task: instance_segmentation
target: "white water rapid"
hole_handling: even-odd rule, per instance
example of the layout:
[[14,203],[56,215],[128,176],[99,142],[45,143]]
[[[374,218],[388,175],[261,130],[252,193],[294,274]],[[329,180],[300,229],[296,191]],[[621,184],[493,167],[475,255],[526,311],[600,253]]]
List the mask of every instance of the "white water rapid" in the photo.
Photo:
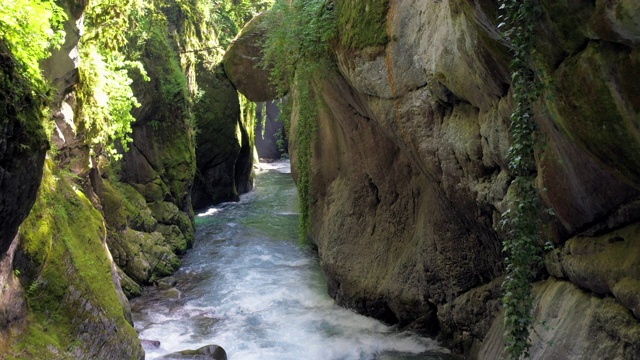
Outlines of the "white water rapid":
[[196,215],[197,230],[195,247],[183,258],[183,267],[175,274],[176,286],[167,290],[147,288],[142,296],[132,302],[134,320],[140,339],[160,341],[160,347],[146,346],[146,359],[154,359],[169,353],[214,344],[223,346],[230,360],[331,360],[446,359],[448,352],[431,340],[406,332],[400,332],[377,321],[337,306],[327,294],[325,283],[316,253],[297,244],[296,190],[290,176],[286,173],[287,163],[278,163],[259,173],[255,191],[243,196],[240,202],[223,204]]

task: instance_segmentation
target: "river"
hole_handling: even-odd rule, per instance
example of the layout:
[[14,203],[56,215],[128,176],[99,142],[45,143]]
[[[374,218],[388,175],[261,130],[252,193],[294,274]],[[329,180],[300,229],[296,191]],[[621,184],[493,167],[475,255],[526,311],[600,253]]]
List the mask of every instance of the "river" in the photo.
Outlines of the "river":
[[439,347],[434,340],[423,338],[408,332],[401,332],[380,322],[340,307],[329,297],[317,254],[309,248],[298,245],[296,191],[285,161],[264,166],[258,173],[255,190],[242,196],[240,202],[221,204],[196,215],[196,244],[183,258],[183,267],[174,275],[175,287],[163,290],[151,287],[145,289],[142,296],[132,301],[133,319],[140,339],[161,341],[159,348],[145,343],[146,359],[154,359],[169,353],[214,344],[222,346],[227,352],[229,360],[354,360],[445,359],[447,351]]

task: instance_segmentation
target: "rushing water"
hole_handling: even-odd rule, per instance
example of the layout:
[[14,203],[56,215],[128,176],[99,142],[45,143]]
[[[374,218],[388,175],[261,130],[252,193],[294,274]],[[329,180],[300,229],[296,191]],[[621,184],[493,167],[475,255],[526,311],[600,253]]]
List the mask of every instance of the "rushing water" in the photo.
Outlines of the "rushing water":
[[433,340],[422,338],[407,332],[399,332],[375,320],[361,316],[338,306],[328,297],[318,258],[314,252],[297,244],[296,191],[285,163],[277,163],[273,168],[280,171],[263,171],[258,174],[256,190],[243,196],[240,202],[222,204],[196,216],[196,245],[183,259],[183,267],[175,274],[176,286],[167,290],[147,288],[142,297],[132,301],[134,323],[141,339],[161,341],[159,347],[146,346],[146,359],[153,359],[168,353],[214,344],[223,346],[230,360],[338,360],[445,359],[446,351],[438,347]]

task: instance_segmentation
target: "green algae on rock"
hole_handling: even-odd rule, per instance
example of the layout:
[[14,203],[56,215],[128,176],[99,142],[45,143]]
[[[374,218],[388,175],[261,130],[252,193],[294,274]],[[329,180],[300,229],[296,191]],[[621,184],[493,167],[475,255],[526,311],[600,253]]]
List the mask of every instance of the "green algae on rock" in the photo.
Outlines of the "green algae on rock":
[[34,359],[63,358],[87,359],[112,357],[123,358],[143,358],[144,354],[132,326],[128,321],[128,302],[124,306],[117,293],[120,284],[114,284],[111,256],[105,242],[106,230],[103,218],[84,195],[49,161],[46,165],[44,178],[36,204],[20,231],[20,244],[16,258],[16,268],[20,270],[22,283],[25,288],[29,314],[26,331],[17,339],[11,351],[11,357],[21,358],[25,354]]

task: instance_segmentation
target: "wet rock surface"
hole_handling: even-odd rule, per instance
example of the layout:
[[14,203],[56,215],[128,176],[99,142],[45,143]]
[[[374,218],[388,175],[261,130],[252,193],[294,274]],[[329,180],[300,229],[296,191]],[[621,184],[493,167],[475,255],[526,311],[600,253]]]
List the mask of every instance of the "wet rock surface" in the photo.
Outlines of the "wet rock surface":
[[227,360],[227,356],[225,351],[222,347],[215,345],[209,345],[203,347],[196,350],[186,350],[166,355],[159,358],[159,359],[174,360],[182,360],[180,359],[188,360]]

